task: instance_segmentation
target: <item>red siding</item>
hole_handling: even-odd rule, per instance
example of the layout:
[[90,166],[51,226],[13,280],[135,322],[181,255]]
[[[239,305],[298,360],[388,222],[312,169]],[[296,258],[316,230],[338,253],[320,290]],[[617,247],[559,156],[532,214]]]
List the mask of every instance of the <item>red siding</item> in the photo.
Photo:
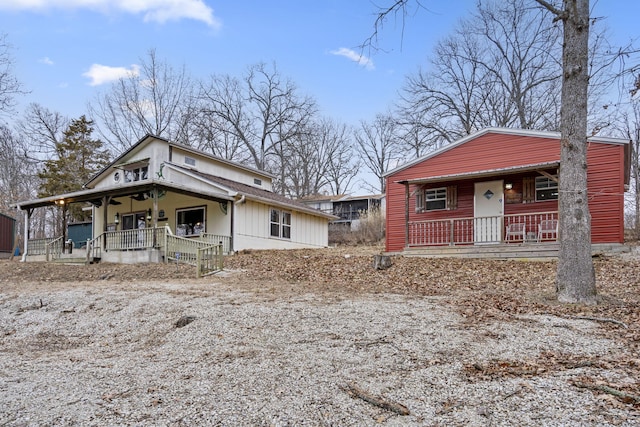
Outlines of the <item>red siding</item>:
[[11,252],[13,248],[14,243],[15,229],[15,220],[12,218],[2,214],[0,214],[0,252]]
[[[405,186],[398,181],[491,170],[549,162],[560,161],[560,144],[558,139],[544,137],[487,133],[418,163],[387,177],[387,189],[386,250],[391,252],[403,250],[405,243]],[[589,204],[592,217],[592,243],[623,243],[623,179],[624,145],[591,142],[588,151],[588,185],[590,200]],[[410,197],[409,214],[410,220],[473,217],[473,179],[429,185],[435,187],[454,184],[458,186],[458,208],[453,211],[441,211],[422,213],[415,213],[415,197]],[[557,201],[531,203],[505,204],[505,214],[557,211]],[[515,192],[522,192],[522,174],[479,178],[475,181],[488,181],[494,179],[513,180]],[[415,191],[415,186],[410,186],[410,192]]]

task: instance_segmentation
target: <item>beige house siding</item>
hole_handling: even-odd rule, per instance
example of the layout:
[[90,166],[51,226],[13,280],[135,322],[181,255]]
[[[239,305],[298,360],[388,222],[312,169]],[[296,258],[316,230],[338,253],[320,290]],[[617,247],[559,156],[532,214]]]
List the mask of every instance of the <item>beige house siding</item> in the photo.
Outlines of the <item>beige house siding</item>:
[[[323,218],[292,211],[291,239],[274,238],[270,236],[270,228],[269,217],[271,206],[265,204],[248,201],[236,206],[235,225],[237,231],[234,246],[234,250],[255,249],[293,249],[323,247],[328,246],[327,220]],[[276,209],[286,210],[275,205]]]

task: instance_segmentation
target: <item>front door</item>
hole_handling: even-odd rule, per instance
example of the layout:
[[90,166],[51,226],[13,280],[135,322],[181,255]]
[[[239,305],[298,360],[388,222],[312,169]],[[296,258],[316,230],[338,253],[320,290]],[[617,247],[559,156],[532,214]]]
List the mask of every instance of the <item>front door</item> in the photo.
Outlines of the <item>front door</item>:
[[475,243],[500,243],[502,236],[503,210],[504,205],[503,180],[490,181],[475,183],[474,202],[474,238]]

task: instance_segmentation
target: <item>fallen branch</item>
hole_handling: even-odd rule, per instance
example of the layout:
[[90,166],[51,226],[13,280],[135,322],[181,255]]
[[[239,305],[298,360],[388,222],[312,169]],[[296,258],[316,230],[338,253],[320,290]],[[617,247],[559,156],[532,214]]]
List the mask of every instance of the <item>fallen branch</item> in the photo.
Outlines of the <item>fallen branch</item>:
[[352,384],[347,384],[347,387],[339,387],[348,393],[353,397],[359,398],[371,404],[381,408],[387,410],[394,412],[400,415],[409,415],[410,413],[409,409],[405,406],[401,404],[394,402],[389,401],[373,395]]
[[571,316],[572,319],[587,320],[606,323],[613,323],[623,327],[623,328],[628,329],[628,325],[627,325],[623,322],[610,318],[602,318],[587,316]]
[[572,382],[576,387],[589,389],[592,390],[601,391],[610,394],[619,398],[625,403],[640,404],[640,396],[633,395],[620,390],[615,389],[604,385],[594,385],[576,381]]

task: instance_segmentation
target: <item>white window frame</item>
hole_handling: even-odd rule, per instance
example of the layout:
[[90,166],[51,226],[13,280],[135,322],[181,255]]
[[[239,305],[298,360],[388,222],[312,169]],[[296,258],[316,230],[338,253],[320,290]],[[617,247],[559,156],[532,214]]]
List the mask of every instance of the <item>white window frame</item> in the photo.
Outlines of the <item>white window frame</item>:
[[[447,187],[440,187],[438,188],[425,189],[424,194],[424,211],[447,210]],[[434,207],[430,208],[428,204],[436,202],[442,202],[442,207]],[[437,204],[440,205],[440,203]]]
[[[539,201],[558,200],[559,189],[557,180],[552,179],[546,176],[535,176],[535,200]],[[549,193],[549,197],[543,198],[538,196],[545,193]],[[554,194],[553,190],[555,190],[555,194]]]
[[292,216],[291,212],[275,208],[270,208],[269,225],[269,233],[270,237],[290,240],[291,238]]

